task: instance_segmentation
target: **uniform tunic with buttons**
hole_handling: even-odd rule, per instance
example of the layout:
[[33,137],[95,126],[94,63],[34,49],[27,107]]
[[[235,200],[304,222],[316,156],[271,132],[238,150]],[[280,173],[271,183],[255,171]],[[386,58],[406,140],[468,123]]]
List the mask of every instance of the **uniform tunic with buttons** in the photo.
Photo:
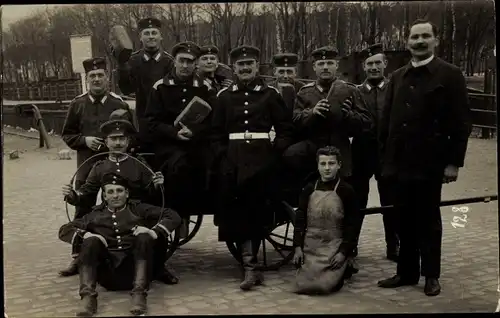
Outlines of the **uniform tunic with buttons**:
[[[276,164],[283,151],[290,145],[293,131],[292,118],[292,112],[286,106],[277,89],[266,85],[262,79],[258,78],[245,86],[239,82],[219,92],[217,102],[213,116],[213,147],[216,155],[220,160],[220,171],[218,175],[219,181],[217,189],[219,193],[218,199],[222,206],[217,210],[216,223],[220,225],[219,238],[221,240],[230,240],[258,233],[254,229],[263,223],[270,214],[266,214],[266,201],[272,196],[273,180],[273,175],[277,168]],[[233,133],[268,133],[273,125],[277,134],[273,143],[268,139],[229,140],[229,135]]]
[[112,268],[117,268],[132,250],[133,245],[136,238],[133,234],[133,230],[135,226],[146,226],[151,223],[160,221],[153,229],[159,237],[167,237],[180,223],[180,217],[176,212],[168,208],[162,209],[162,208],[135,201],[130,201],[125,207],[117,211],[112,211],[104,204],[96,206],[91,212],[80,219],[77,219],[62,226],[59,231],[59,236],[60,240],[78,247],[82,243],[85,232],[102,235],[108,244],[107,248],[111,255]]
[[[87,93],[81,95],[72,100],[63,126],[62,134],[62,138],[67,145],[72,149],[77,151],[77,164],[78,168],[86,159],[98,153],[87,147],[85,140],[85,136],[93,136],[105,138],[100,132],[99,127],[108,120],[112,112],[119,109],[126,109],[129,113],[129,118],[124,118],[132,121],[132,113],[128,105],[116,94],[110,92],[99,100]],[[103,159],[103,157],[98,157],[89,162],[79,170],[76,179],[77,187],[84,183],[91,169],[96,162]],[[105,145],[99,150],[102,152],[107,151]]]
[[[372,118],[359,91],[355,85],[337,79],[332,83],[334,90],[329,100],[331,107],[326,119],[313,114],[313,108],[321,99],[325,99],[329,92],[317,83],[311,83],[302,87],[297,96],[296,103],[294,109],[294,122],[300,131],[301,137],[314,143],[317,147],[321,147],[329,145],[337,147],[341,151],[343,164],[341,170],[344,176],[350,176],[352,167],[351,151],[349,137],[353,137],[370,128],[372,124]],[[349,107],[344,104],[347,99],[351,99],[351,106]]]
[[380,174],[380,165],[378,140],[377,136],[381,118],[385,102],[386,89],[390,79],[384,78],[378,85],[374,86],[367,80],[357,87],[361,94],[373,119],[373,124],[371,129],[353,138],[352,143],[353,168],[354,174],[370,177],[375,174],[377,178]]
[[69,204],[78,205],[81,197],[91,197],[95,198],[102,186],[101,181],[104,175],[108,173],[114,173],[128,180],[130,187],[130,199],[146,202],[151,199],[155,192],[154,186],[152,182],[152,173],[141,164],[127,156],[120,160],[116,160],[109,158],[109,157],[95,164],[89,174],[85,183],[76,192],[78,196],[75,201],[68,201]]
[[463,167],[470,129],[470,108],[467,95],[465,80],[459,68],[435,57],[428,65],[415,68],[409,64],[395,71],[388,86],[386,103],[380,125],[380,141],[382,149],[383,175],[390,177],[397,176],[404,179],[441,178],[446,165],[451,164],[459,167]]
[[[118,83],[120,90],[125,94],[130,94],[135,93],[136,103],[136,114],[138,119],[142,119],[147,105],[148,98],[154,83],[161,79],[173,69],[173,58],[167,51],[158,51],[154,56],[150,56],[143,48],[133,54],[127,64],[119,68],[118,77],[119,75]],[[140,130],[144,127],[140,123]]]
[[174,75],[174,71],[157,82],[153,87],[145,114],[145,119],[147,123],[147,134],[152,143],[155,154],[155,169],[163,172],[166,181],[165,188],[167,197],[172,206],[182,214],[196,208],[192,206],[202,202],[204,200],[193,200],[192,197],[203,193],[202,189],[206,186],[207,171],[212,161],[213,156],[209,141],[211,119],[213,110],[196,129],[192,128],[194,136],[188,141],[177,139],[177,133],[182,127],[175,127],[173,122],[195,96],[201,98],[213,107],[216,93],[208,83],[197,76],[192,77],[184,81],[180,80]]

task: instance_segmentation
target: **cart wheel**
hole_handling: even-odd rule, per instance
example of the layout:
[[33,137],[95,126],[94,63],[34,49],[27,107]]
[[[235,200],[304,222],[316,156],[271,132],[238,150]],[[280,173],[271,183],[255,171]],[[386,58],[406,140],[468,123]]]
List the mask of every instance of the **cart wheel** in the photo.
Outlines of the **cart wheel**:
[[196,235],[200,228],[203,220],[203,214],[201,213],[197,215],[191,215],[190,217],[189,224],[190,230],[187,237],[179,240],[178,246],[182,246],[188,242]]
[[[293,225],[291,221],[287,221],[277,225],[271,232],[269,232],[262,241],[260,246],[258,259],[259,261],[258,269],[263,271],[276,270],[289,263],[293,256],[294,251],[293,246]],[[237,248],[235,243],[231,242],[225,242],[230,252],[237,261],[241,264],[241,253]]]
[[176,230],[168,236],[167,248],[166,253],[166,260],[168,260],[174,253],[179,245],[180,235],[178,230]]

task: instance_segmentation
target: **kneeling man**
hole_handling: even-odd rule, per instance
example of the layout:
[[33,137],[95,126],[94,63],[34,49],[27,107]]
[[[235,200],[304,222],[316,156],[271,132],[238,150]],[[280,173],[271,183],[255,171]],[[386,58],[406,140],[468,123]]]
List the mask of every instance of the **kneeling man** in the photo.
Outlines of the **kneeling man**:
[[[80,295],[83,301],[82,310],[76,315],[85,317],[94,315],[97,310],[97,297],[96,286],[97,282],[109,290],[125,290],[132,289],[132,303],[131,314],[140,315],[146,312],[146,296],[153,273],[154,240],[163,239],[176,229],[181,221],[179,216],[175,211],[133,201],[129,201],[129,188],[128,181],[120,176],[112,173],[105,174],[102,181],[103,204],[96,206],[91,213],[62,226],[59,231],[59,239],[73,245],[81,245],[80,257]],[[154,220],[159,221],[151,230],[145,225]]]

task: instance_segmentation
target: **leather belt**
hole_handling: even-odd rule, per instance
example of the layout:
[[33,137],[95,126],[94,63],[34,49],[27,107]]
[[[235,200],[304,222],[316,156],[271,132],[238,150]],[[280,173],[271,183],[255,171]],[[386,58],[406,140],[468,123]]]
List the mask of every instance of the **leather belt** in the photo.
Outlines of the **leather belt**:
[[230,133],[229,135],[229,139],[232,140],[243,140],[262,139],[270,139],[269,134],[270,133],[254,132],[246,132],[244,133]]

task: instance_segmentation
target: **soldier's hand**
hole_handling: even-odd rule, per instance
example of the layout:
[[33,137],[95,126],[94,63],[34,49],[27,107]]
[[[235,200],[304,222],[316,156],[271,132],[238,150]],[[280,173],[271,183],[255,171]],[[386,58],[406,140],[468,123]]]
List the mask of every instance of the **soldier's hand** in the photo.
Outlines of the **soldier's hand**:
[[354,97],[350,96],[343,102],[342,106],[346,107],[347,108],[351,109],[353,104],[353,98]]
[[72,199],[76,197],[76,193],[73,188],[70,184],[67,184],[62,187],[62,193],[64,197],[68,197],[68,198]]
[[189,139],[193,137],[193,134],[191,130],[181,122],[179,122],[179,124],[182,128],[179,131],[180,134],[185,137],[189,138]]
[[228,87],[232,85],[233,81],[229,79],[224,79],[221,84],[222,84],[223,87]]
[[313,110],[313,114],[321,116],[325,118],[326,118],[325,112],[326,113],[329,111],[330,107],[328,100],[324,99],[323,99],[319,101],[318,102],[314,107]]
[[94,151],[98,151],[103,145],[104,147],[104,142],[102,138],[95,137],[91,136],[87,136],[86,138],[85,136],[85,142],[88,148],[89,148]]
[[295,249],[293,260],[294,265],[298,268],[299,266],[300,268],[304,261],[304,257],[302,249],[303,248],[297,247]]
[[161,172],[155,172],[154,176],[153,177],[152,181],[155,187],[160,187],[158,186],[163,185],[164,181],[164,177]]
[[83,237],[85,239],[91,238],[92,237],[96,237],[107,247],[108,245],[104,237],[98,234],[95,234],[90,232],[86,232]]
[[136,236],[140,235],[141,234],[147,234],[151,235],[155,240],[157,237],[157,233],[152,230],[146,227],[140,226],[135,226],[135,228],[133,230],[133,235]]
[[444,171],[443,179],[443,183],[455,182],[456,181],[458,177],[458,173],[459,169],[458,167],[451,165],[447,165]]

